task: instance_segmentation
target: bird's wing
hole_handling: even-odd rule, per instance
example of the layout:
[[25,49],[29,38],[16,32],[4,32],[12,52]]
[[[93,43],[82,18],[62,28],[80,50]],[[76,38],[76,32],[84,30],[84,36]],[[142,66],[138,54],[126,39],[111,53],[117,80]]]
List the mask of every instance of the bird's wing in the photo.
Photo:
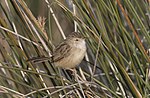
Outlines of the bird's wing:
[[58,48],[57,46],[54,52],[53,51],[52,59],[53,61],[51,62],[56,62],[60,60],[60,59],[64,59],[62,58],[69,56],[67,55],[71,55],[69,53],[71,52],[69,52],[71,49],[70,45],[69,45],[65,42],[64,42],[62,43],[59,45],[58,44]]

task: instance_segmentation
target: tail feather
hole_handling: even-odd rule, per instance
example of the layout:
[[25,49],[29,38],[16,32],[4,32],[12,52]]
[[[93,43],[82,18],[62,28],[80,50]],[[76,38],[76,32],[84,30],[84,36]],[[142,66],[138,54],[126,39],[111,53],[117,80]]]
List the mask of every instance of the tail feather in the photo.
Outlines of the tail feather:
[[48,61],[52,58],[50,57],[33,57],[27,60],[29,62],[37,63],[41,63],[47,61]]

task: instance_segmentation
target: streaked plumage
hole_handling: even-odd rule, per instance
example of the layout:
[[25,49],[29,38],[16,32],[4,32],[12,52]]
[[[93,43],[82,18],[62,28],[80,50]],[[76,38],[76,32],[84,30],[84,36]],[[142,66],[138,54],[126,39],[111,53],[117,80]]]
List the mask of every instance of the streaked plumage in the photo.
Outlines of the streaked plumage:
[[[53,53],[51,58],[51,62],[54,63],[55,66],[63,68],[72,68],[76,67],[76,65],[80,64],[84,57],[86,52],[86,47],[85,38],[81,36],[81,34],[77,32],[74,32],[72,33],[61,43],[57,46]],[[42,59],[44,60],[50,59],[49,57],[45,57],[45,58]],[[37,61],[40,61],[39,58]],[[36,59],[34,60],[36,63]]]

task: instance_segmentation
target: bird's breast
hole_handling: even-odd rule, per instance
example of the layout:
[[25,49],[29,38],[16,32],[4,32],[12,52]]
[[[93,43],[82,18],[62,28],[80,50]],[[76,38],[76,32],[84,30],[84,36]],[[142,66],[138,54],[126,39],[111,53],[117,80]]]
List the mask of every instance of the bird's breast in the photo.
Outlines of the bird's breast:
[[79,48],[75,48],[75,47],[71,49],[69,55],[66,57],[65,57],[61,60],[57,62],[55,62],[56,66],[64,68],[73,68],[80,64],[84,57],[86,52],[86,48],[81,48],[83,49]]

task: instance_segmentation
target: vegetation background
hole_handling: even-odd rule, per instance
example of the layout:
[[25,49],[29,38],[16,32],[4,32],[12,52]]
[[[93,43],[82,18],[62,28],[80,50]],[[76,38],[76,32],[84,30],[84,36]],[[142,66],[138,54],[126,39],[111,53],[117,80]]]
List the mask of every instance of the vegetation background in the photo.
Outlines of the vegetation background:
[[[72,98],[143,98],[150,98],[150,0],[0,0],[0,98],[65,98],[63,97]],[[63,69],[58,69],[49,62],[38,63],[38,64],[27,61],[29,58],[35,57],[50,56],[56,45],[58,45],[70,32],[78,30],[82,35],[87,37],[87,46],[88,50],[85,58],[78,68],[76,68],[77,72],[75,76],[70,74],[71,73]]]

